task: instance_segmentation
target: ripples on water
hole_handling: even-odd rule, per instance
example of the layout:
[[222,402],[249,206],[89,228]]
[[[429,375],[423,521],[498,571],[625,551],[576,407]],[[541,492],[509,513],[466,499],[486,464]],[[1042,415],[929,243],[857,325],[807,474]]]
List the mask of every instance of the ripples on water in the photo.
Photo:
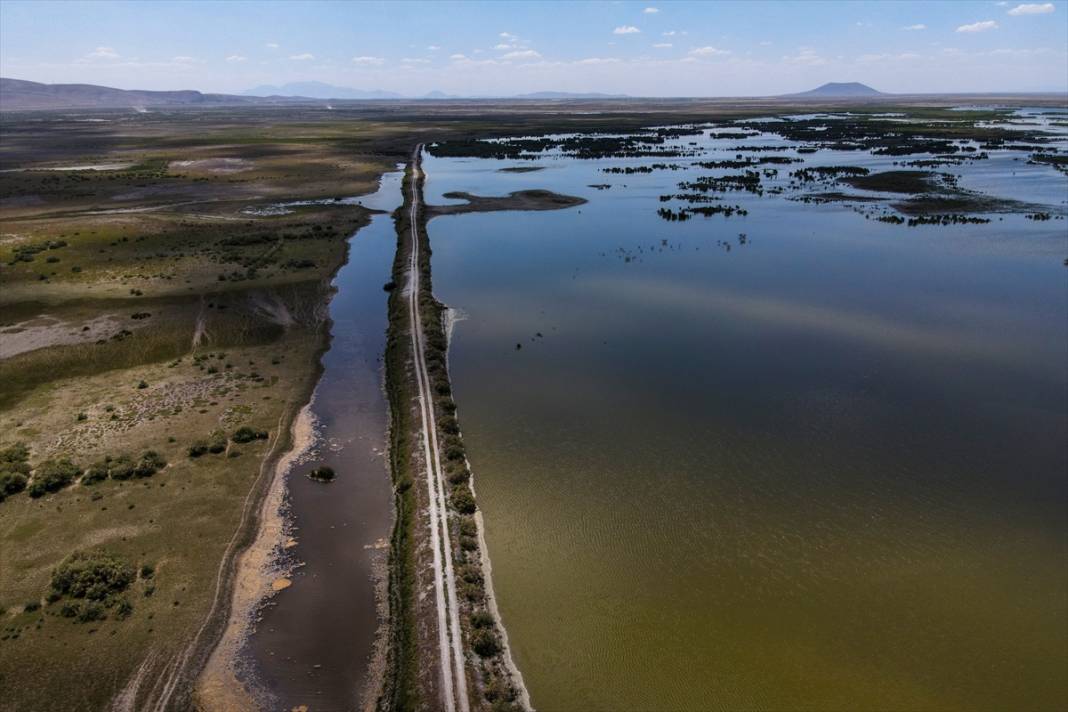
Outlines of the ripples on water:
[[[582,208],[550,213],[506,213],[437,218],[432,223],[435,294],[469,316],[456,330],[449,363],[484,515],[502,615],[535,705],[544,710],[695,709],[1014,709],[1059,707],[1068,697],[1067,479],[1065,221],[1032,222],[1019,215],[992,216],[990,225],[910,228],[875,222],[841,204],[807,205],[776,196],[727,195],[750,215],[665,223],[656,216],[659,195],[696,176],[732,172],[697,170],[611,176],[599,168],[653,163],[657,158],[586,160],[548,156],[537,173],[498,172],[521,162],[428,158],[428,202],[454,189],[493,196],[524,188],[545,188],[589,199]],[[960,174],[961,186],[1064,208],[1068,179],[1047,166],[1026,165],[1026,153],[992,151],[990,160],[938,169]],[[820,150],[799,166],[842,164],[888,170],[895,158]],[[730,158],[722,148],[783,140],[767,137],[700,141],[708,156]]]

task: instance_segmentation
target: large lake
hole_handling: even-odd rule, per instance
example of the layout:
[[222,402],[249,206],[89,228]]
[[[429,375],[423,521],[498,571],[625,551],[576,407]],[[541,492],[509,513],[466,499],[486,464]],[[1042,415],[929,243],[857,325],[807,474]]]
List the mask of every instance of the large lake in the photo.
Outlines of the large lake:
[[[745,206],[749,215],[666,222],[656,212],[679,181],[739,171],[698,169],[616,176],[600,169],[663,162],[655,158],[580,160],[550,153],[535,162],[426,157],[426,202],[445,203],[448,190],[495,196],[530,187],[587,197],[582,207],[556,212],[474,214],[436,218],[430,224],[435,295],[467,317],[456,326],[449,357],[456,398],[483,514],[503,621],[536,707],[544,711],[806,709],[1049,709],[1068,700],[1068,414],[1066,221],[992,215],[990,224],[910,227],[878,222],[841,203],[807,204],[776,195],[728,194],[723,202]],[[949,167],[963,187],[1066,209],[1068,177],[1015,151],[990,151],[990,159]],[[780,173],[806,166],[844,164],[889,170],[899,158],[822,150]],[[669,162],[733,158],[736,146],[790,143],[773,136],[726,140],[693,136],[704,156]],[[543,171],[502,173],[501,168],[534,164]]]

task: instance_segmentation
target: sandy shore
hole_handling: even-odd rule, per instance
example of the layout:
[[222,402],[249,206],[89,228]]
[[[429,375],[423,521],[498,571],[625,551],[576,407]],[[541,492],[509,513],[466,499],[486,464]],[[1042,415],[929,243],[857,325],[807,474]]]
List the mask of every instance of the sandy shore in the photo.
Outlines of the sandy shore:
[[273,472],[271,484],[263,502],[260,514],[261,525],[253,544],[237,558],[237,570],[231,603],[231,614],[219,643],[213,651],[198,681],[195,694],[199,707],[207,712],[250,712],[260,709],[254,695],[240,680],[237,673],[237,655],[252,629],[255,613],[264,600],[274,593],[287,587],[288,580],[278,568],[276,552],[287,547],[290,541],[286,529],[287,522],[283,509],[286,490],[286,475],[314,445],[316,435],[315,420],[310,402],[301,409],[291,428],[292,448],[280,459]]

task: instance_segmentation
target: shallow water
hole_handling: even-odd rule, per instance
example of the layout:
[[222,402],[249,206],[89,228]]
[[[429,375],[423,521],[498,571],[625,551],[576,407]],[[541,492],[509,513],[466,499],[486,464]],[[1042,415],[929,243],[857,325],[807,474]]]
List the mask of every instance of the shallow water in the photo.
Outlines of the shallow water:
[[[389,214],[381,214],[351,237],[348,262],[338,273],[329,312],[333,322],[331,346],[323,359],[324,372],[314,394],[312,409],[318,424],[316,451],[287,475],[288,503],[297,545],[287,551],[300,565],[293,571],[292,586],[278,593],[265,611],[245,651],[252,678],[274,698],[272,709],[290,709],[303,704],[314,710],[350,710],[358,707],[378,622],[372,564],[384,561],[384,546],[392,520],[392,495],[385,456],[388,407],[382,390],[382,361],[387,323],[386,294],[381,287],[389,280],[397,237]],[[400,172],[385,175],[376,194],[359,198],[365,206],[389,211],[401,202]],[[312,481],[306,474],[319,465],[333,466],[338,476],[328,484]]]
[[[990,225],[908,227],[870,221],[849,206],[728,192],[723,202],[748,207],[749,215],[667,223],[656,216],[659,195],[694,176],[738,173],[730,170],[661,171],[646,175],[605,175],[599,168],[664,161],[656,158],[588,160],[543,156],[544,171],[522,174],[498,172],[521,161],[426,158],[428,203],[455,189],[490,196],[536,187],[586,197],[589,204],[561,212],[476,214],[435,218],[430,225],[435,296],[468,315],[456,328],[449,356],[453,383],[483,513],[502,617],[535,706],[541,710],[878,709],[1049,709],[1068,700],[1068,455],[1065,221],[1032,222],[1019,215],[992,216]],[[1063,210],[1068,178],[1009,156],[1028,198]],[[1005,182],[1006,160],[995,159],[938,169],[965,175],[960,184],[1016,198]],[[821,151],[797,166],[843,164],[890,169],[894,158]],[[704,148],[771,144],[771,137],[700,142]]]

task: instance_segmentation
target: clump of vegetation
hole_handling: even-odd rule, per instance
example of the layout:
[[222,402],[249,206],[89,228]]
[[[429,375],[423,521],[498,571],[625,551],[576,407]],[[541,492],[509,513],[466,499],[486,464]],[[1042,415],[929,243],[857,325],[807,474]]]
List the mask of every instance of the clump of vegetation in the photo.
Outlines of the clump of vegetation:
[[311,479],[322,482],[330,482],[335,478],[336,474],[332,467],[326,466],[320,466],[310,471],[308,475]]
[[500,644],[495,633],[490,628],[480,628],[474,632],[471,639],[472,649],[481,657],[491,657],[497,654],[501,649]]
[[22,443],[16,443],[0,451],[0,502],[4,501],[5,497],[18,493],[25,489],[31,469],[28,463],[29,449]]
[[38,498],[47,493],[53,493],[71,484],[81,473],[81,469],[66,458],[50,459],[40,463],[34,471],[29,487],[29,493],[31,497]]
[[465,485],[458,485],[453,488],[450,497],[450,501],[453,507],[462,514],[473,514],[476,509],[476,503],[469,487]]
[[207,448],[208,452],[215,454],[221,453],[226,449],[227,443],[227,436],[221,431],[214,431],[209,438]]
[[261,430],[259,431],[247,426],[243,426],[235,431],[230,438],[236,443],[242,444],[254,441],[260,439],[267,439],[269,432]]
[[51,604],[66,598],[80,600],[67,600],[60,609],[60,615],[84,623],[107,619],[107,610],[114,607],[116,618],[124,619],[132,613],[133,607],[127,599],[117,597],[127,590],[136,578],[134,568],[117,554],[103,550],[78,551],[67,557],[53,572],[48,600]]
[[204,440],[197,440],[188,447],[187,453],[190,458],[198,458],[200,457],[208,452],[208,443]]

